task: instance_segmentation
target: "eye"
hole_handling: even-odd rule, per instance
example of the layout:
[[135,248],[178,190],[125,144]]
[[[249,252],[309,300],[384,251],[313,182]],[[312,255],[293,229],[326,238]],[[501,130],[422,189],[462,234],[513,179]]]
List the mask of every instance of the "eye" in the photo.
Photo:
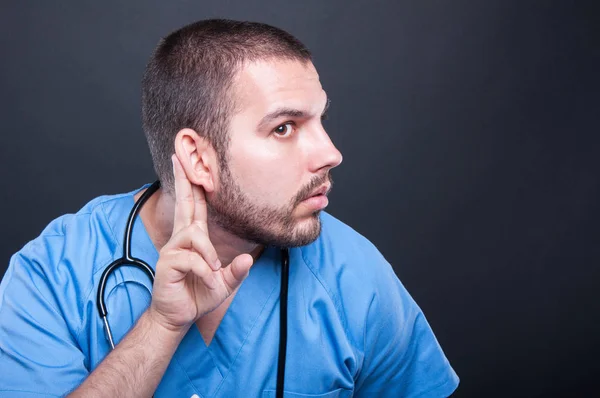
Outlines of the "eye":
[[286,137],[290,135],[293,131],[293,127],[294,127],[292,122],[288,122],[277,127],[272,131],[280,137]]

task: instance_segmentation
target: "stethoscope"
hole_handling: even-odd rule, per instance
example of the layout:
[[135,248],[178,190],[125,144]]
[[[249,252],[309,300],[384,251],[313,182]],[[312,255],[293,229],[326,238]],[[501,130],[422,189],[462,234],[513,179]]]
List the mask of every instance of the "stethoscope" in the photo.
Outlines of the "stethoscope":
[[[160,181],[156,181],[149,187],[135,203],[128,217],[124,235],[123,246],[123,255],[111,263],[103,272],[100,279],[97,294],[97,306],[99,314],[103,321],[106,337],[110,344],[111,350],[115,348],[114,338],[107,317],[107,310],[104,298],[105,289],[108,277],[117,269],[121,266],[133,266],[138,268],[145,272],[153,283],[155,275],[154,271],[147,263],[140,259],[132,256],[131,251],[131,239],[134,222],[141,208],[151,195],[155,193],[160,187]],[[289,252],[287,248],[281,248],[282,259],[280,303],[280,331],[276,395],[277,398],[283,398],[284,379],[286,355],[287,331],[287,315],[288,293],[289,269]]]

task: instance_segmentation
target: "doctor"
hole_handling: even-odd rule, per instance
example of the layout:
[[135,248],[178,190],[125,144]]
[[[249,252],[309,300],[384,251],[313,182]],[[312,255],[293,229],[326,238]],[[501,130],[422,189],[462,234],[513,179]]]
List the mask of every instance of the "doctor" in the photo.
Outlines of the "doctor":
[[286,397],[444,397],[453,393],[459,382],[423,314],[380,253],[367,239],[324,211],[332,182],[329,172],[343,160],[321,124],[329,103],[307,49],[290,34],[265,24],[207,19],[187,26],[163,38],[149,62],[143,78],[143,124],[161,188],[148,199],[135,222],[132,235],[132,253],[156,269],[154,286],[142,270],[123,266],[108,278],[105,296],[116,346],[112,352],[96,308],[96,293],[101,273],[122,252],[122,236],[129,211],[148,185],[127,193],[96,198],[75,214],[61,216],[13,256],[0,289],[0,397],[72,396],[77,397],[274,397],[277,374],[281,264],[281,247],[289,248],[288,332],[285,383]]

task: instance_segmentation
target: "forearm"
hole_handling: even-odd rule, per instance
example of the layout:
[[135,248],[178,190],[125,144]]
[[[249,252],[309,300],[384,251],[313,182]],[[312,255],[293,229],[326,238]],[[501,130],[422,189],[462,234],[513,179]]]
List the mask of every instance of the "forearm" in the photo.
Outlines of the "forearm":
[[153,319],[150,312],[146,311],[139,319],[135,326],[115,348],[69,397],[151,397],[157,387],[187,329],[178,331],[167,329]]

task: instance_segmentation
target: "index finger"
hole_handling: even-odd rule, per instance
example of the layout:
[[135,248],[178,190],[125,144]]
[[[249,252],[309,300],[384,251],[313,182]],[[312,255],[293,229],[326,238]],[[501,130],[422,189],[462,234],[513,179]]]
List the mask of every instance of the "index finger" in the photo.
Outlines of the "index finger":
[[194,206],[193,217],[192,221],[198,224],[202,227],[204,231],[208,231],[207,226],[207,210],[206,197],[205,192],[203,187],[199,185],[192,184],[191,187],[193,193],[194,201]]
[[173,236],[175,234],[192,223],[194,214],[194,195],[192,189],[192,185],[188,179],[183,168],[176,155],[173,155],[172,158],[174,179],[175,197],[175,208],[174,215]]

